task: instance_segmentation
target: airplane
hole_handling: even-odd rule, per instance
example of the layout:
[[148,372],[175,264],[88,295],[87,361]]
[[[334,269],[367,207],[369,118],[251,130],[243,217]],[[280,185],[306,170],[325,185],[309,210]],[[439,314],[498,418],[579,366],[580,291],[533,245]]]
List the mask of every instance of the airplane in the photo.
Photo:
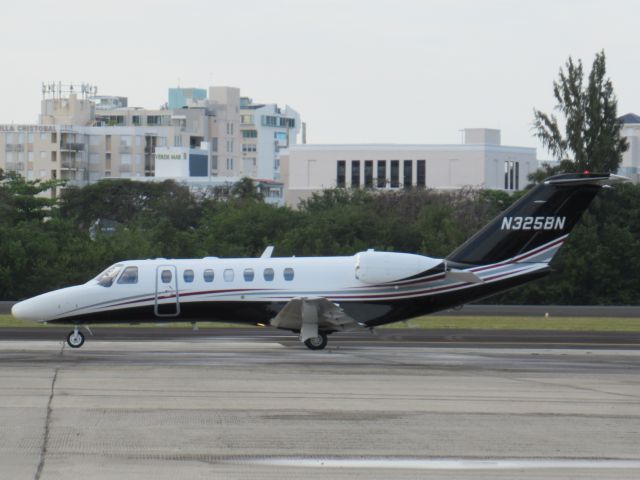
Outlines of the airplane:
[[300,340],[312,351],[326,348],[329,334],[350,330],[369,329],[455,307],[502,292],[550,274],[550,261],[566,241],[570,232],[600,190],[629,179],[616,175],[584,172],[552,176],[532,189],[443,260],[415,254],[368,250],[350,256],[328,257],[272,257],[273,246],[268,246],[260,258],[147,259],[118,262],[84,284],[56,290],[16,303],[11,310],[16,319],[51,324],[70,324],[74,327],[65,340],[71,348],[80,348],[86,339],[80,328],[102,323],[183,322],[211,321],[267,325],[297,333]]

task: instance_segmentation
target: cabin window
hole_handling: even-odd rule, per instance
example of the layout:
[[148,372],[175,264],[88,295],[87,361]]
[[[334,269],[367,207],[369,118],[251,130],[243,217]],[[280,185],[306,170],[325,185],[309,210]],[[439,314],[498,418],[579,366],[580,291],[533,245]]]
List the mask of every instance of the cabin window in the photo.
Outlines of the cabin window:
[[172,279],[172,274],[171,270],[163,270],[161,273],[161,281],[164,283],[170,283]]
[[205,269],[203,273],[203,277],[204,281],[208,283],[213,282],[214,278],[214,271],[211,269]]
[[246,268],[243,273],[244,279],[246,282],[250,282],[254,280],[254,270],[250,268]]
[[125,268],[123,272],[120,276],[118,280],[118,284],[134,284],[138,283],[138,267],[132,266]]
[[283,274],[285,282],[286,281],[292,281],[294,278],[294,272],[293,268],[285,268]]
[[274,270],[271,268],[265,268],[263,273],[265,282],[266,281],[273,281],[274,279]]
[[122,269],[122,265],[115,265],[110,267],[105,271],[98,276],[97,279],[99,285],[105,287],[110,287],[116,277]]
[[188,269],[183,272],[183,278],[186,283],[190,283],[193,282],[194,278],[194,271],[190,269]]
[[234,273],[233,269],[225,269],[223,273],[223,277],[226,282],[232,282],[234,279]]

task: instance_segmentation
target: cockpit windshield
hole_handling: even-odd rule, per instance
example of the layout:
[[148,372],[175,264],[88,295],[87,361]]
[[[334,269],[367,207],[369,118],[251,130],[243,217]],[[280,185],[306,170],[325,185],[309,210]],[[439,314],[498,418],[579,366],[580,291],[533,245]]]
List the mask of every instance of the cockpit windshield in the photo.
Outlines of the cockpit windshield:
[[123,265],[119,264],[110,267],[102,273],[96,277],[98,284],[104,287],[110,287],[113,283],[114,280],[122,269]]

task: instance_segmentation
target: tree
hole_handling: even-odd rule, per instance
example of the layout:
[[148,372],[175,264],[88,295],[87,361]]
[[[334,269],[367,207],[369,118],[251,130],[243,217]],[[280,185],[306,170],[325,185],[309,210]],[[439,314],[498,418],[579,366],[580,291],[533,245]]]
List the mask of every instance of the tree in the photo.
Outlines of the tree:
[[21,221],[40,220],[50,214],[51,210],[56,204],[56,199],[41,195],[50,189],[64,185],[64,181],[56,180],[27,180],[19,174],[14,172],[6,173],[0,168],[0,222],[14,224]]
[[[557,173],[571,168],[576,171],[616,172],[622,160],[622,155],[628,148],[627,138],[622,137],[620,131],[622,123],[617,116],[617,101],[611,80],[606,77],[606,68],[605,53],[601,50],[596,55],[585,87],[584,82],[584,73],[581,59],[576,62],[569,56],[564,68],[560,67],[559,78],[553,84],[553,91],[556,102],[554,109],[564,117],[564,133],[556,116],[534,109],[534,134],[558,161],[570,160],[571,163],[564,162],[557,167],[548,169],[546,173]],[[529,177],[534,181],[536,172]]]
[[238,182],[234,183],[231,189],[231,195],[235,198],[242,200],[262,200],[262,196],[258,190],[252,179],[246,177],[242,177]]

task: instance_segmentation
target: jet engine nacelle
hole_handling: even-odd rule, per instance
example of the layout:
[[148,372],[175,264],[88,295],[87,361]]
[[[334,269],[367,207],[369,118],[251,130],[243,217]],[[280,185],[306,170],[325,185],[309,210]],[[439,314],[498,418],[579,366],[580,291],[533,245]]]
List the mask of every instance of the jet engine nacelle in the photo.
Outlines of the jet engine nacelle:
[[366,251],[368,252],[359,252],[356,256],[355,275],[357,279],[363,282],[371,284],[386,283],[401,280],[418,274],[442,264],[443,260],[418,255],[402,253]]

